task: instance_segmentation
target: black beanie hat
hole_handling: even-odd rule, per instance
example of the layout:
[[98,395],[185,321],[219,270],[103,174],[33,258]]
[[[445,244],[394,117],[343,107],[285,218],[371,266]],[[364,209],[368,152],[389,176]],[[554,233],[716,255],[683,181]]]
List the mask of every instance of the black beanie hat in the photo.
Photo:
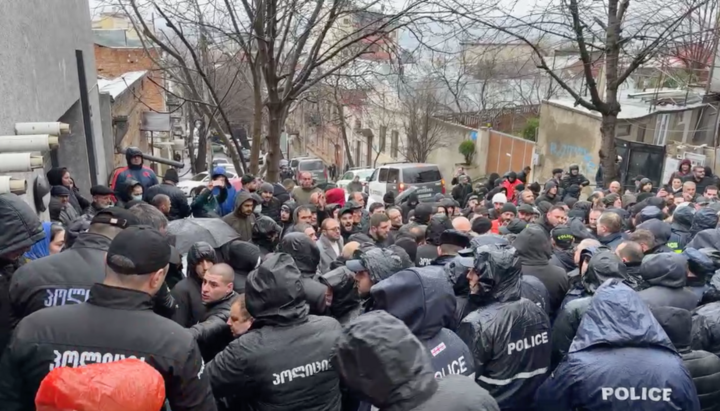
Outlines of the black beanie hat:
[[515,215],[517,215],[517,209],[515,205],[513,203],[507,202],[502,207],[500,211],[502,213],[508,212],[512,212]]

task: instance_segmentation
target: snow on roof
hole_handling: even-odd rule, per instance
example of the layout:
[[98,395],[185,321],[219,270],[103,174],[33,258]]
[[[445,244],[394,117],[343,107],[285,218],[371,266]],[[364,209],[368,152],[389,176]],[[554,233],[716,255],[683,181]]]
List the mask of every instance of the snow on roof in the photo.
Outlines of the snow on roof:
[[[708,105],[702,102],[702,95],[691,91],[688,95],[685,104],[668,104],[668,98],[664,98],[663,94],[670,92],[671,90],[661,89],[655,93],[657,98],[655,99],[637,98],[644,94],[648,94],[639,91],[631,90],[624,90],[620,92],[619,101],[621,105],[621,111],[618,116],[618,119],[636,119],[660,112],[684,111],[706,106]],[[576,106],[574,99],[551,99],[546,102],[556,105],[561,106],[590,115],[597,118],[601,118],[601,114],[595,111],[591,111],[579,105]],[[672,90],[677,93],[680,90]]]
[[136,82],[142,78],[147,74],[147,71],[134,71],[125,73],[118,77],[110,80],[99,78],[97,82],[99,91],[101,93],[110,94],[113,99],[115,99]]

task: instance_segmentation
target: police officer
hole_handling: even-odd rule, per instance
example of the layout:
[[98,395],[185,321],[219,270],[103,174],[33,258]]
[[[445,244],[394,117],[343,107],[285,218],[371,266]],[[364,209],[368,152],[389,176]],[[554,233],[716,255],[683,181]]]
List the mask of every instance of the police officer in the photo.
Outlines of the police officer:
[[137,358],[154,367],[164,378],[167,398],[173,411],[193,410],[214,411],[216,407],[204,369],[204,365],[197,344],[189,332],[174,322],[153,313],[153,297],[163,285],[171,256],[171,248],[164,236],[155,229],[141,226],[127,228],[115,237],[108,248],[104,281],[91,286],[88,303],[62,306],[38,311],[22,320],[17,327],[0,365],[0,407],[3,411],[34,409],[34,397],[43,378],[53,369],[66,366],[77,367],[95,363],[106,363],[129,358]]

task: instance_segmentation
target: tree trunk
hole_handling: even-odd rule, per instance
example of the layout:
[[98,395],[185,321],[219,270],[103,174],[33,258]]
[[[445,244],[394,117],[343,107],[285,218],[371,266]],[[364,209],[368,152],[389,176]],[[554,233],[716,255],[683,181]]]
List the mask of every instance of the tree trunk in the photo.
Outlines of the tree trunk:
[[191,172],[193,175],[198,173],[195,162],[196,162],[196,148],[194,144],[195,128],[195,119],[192,108],[187,113],[188,118],[187,127],[189,131],[188,136],[186,136],[188,152],[188,156],[190,161]]
[[[602,118],[601,127],[601,150],[603,154],[603,158],[601,158],[601,162],[603,170],[603,183],[605,187],[609,187],[609,185],[612,181],[616,181],[618,177],[616,161],[617,155],[615,144],[615,131],[617,120],[617,115],[606,115],[604,114]],[[588,176],[588,178],[592,178],[594,176]]]
[[340,120],[340,129],[345,149],[345,152],[347,163],[348,168],[353,168],[354,164],[351,152],[352,151],[350,145],[347,133],[347,129],[345,124],[344,115],[344,109],[341,104],[337,104],[337,109]]
[[252,76],[253,84],[253,96],[254,110],[252,132],[252,141],[250,163],[250,171],[253,175],[257,175],[259,168],[259,158],[262,141],[262,115],[263,107],[261,83],[256,70],[255,67],[250,67],[253,72]]
[[269,144],[265,167],[266,171],[265,180],[273,183],[279,181],[279,162],[281,158],[280,136],[282,132],[285,118],[285,107],[279,104],[268,105],[269,123],[268,134],[267,138]]

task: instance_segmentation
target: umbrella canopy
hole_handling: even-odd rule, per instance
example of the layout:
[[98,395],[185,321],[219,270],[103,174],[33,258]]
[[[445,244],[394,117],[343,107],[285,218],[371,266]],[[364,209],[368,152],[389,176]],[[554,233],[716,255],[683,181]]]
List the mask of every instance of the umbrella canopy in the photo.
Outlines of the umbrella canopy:
[[167,231],[176,237],[176,242],[175,246],[181,254],[187,253],[192,244],[202,241],[210,244],[214,248],[218,248],[231,241],[239,237],[238,233],[230,226],[220,219],[216,218],[192,218],[172,221],[169,223]]

